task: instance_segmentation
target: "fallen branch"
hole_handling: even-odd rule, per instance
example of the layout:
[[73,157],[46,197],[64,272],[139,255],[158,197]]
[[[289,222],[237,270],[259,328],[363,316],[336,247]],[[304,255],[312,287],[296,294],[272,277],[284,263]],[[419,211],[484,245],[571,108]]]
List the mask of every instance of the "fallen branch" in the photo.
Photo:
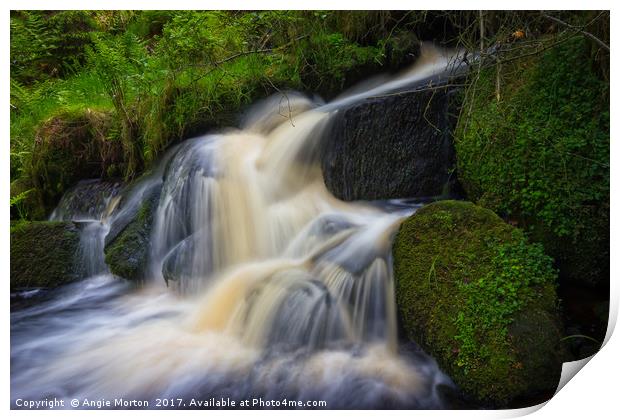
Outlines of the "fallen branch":
[[300,40],[309,36],[307,35],[302,35],[281,46],[271,48],[254,50],[248,51],[240,52],[228,57],[218,61],[202,64],[198,64],[191,67],[200,67],[211,66],[213,67],[192,81],[194,83],[207,75],[213,71],[221,65],[225,63],[247,55],[268,53],[273,52],[280,49],[283,49]]

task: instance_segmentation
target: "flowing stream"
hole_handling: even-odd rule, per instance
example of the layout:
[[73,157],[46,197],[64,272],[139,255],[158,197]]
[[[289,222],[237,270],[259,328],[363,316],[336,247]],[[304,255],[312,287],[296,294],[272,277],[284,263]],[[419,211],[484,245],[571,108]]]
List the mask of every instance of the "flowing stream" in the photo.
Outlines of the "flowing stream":
[[[443,408],[440,387],[452,385],[432,359],[412,344],[399,343],[392,271],[391,243],[401,221],[414,212],[419,204],[405,200],[378,202],[342,202],[333,197],[325,188],[318,160],[330,118],[342,108],[370,96],[392,92],[445,72],[451,56],[434,50],[427,52],[410,71],[394,79],[361,88],[326,105],[293,93],[277,95],[254,106],[244,118],[240,128],[185,141],[171,151],[152,172],[127,189],[109,188],[102,199],[85,210],[73,211],[67,194],[51,219],[77,221],[82,231],[79,269],[84,273],[84,280],[41,294],[37,301],[11,313],[11,394],[14,399],[73,398],[94,400],[119,398],[149,401],[153,409],[158,399],[208,400],[212,398],[312,401],[326,401],[326,408]],[[150,242],[148,275],[145,284],[138,287],[111,274],[103,258],[105,244],[137,214],[145,199],[157,199]],[[259,405],[249,408],[274,408]]]

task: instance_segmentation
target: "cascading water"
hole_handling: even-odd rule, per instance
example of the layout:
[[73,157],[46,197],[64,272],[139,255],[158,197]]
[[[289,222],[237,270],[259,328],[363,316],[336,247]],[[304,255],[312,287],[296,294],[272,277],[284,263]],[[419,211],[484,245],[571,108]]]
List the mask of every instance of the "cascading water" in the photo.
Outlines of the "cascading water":
[[79,255],[76,256],[76,270],[88,277],[109,272],[104,260],[104,244],[105,238],[109,231],[108,217],[112,214],[120,198],[120,184],[116,183],[100,182],[90,180],[82,182],[64,195],[61,201],[50,217],[50,221],[73,221],[81,228]]
[[[325,400],[328,408],[441,408],[438,385],[451,383],[426,354],[398,343],[390,242],[401,221],[415,210],[416,204],[394,201],[377,203],[339,202],[326,189],[317,159],[328,121],[339,108],[369,96],[392,91],[445,71],[449,59],[440,53],[425,57],[416,68],[402,77],[321,106],[297,94],[287,94],[283,108],[281,98],[264,101],[246,116],[242,129],[189,140],[173,150],[154,172],[120,195],[115,190],[82,227],[82,259],[86,264],[87,279],[52,292],[41,302],[12,314],[11,398],[139,399],[154,402],[158,398],[200,398]],[[142,201],[155,189],[161,189],[151,240],[149,275],[145,286],[137,290],[110,274],[103,261],[103,245],[135,216]],[[86,217],[61,205],[53,220],[80,220]]]

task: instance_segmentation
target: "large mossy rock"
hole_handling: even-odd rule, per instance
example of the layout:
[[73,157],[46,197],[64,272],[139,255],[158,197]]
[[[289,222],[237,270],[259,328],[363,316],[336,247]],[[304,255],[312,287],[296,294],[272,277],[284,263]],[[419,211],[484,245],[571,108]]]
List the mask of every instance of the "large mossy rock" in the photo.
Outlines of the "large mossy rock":
[[112,111],[100,111],[88,108],[84,109],[59,112],[40,124],[37,130],[29,169],[30,181],[36,190],[40,204],[49,212],[55,207],[64,192],[79,181],[88,178],[112,177],[122,175],[125,157],[122,144],[116,136],[119,128],[116,117]]
[[161,186],[157,185],[144,194],[144,198],[133,218],[117,233],[115,232],[105,248],[105,260],[113,274],[129,280],[138,281],[143,280],[149,262],[150,240],[153,223],[161,192]]
[[427,197],[443,195],[451,190],[449,183],[456,180],[450,175],[456,161],[452,140],[452,132],[456,121],[454,117],[456,102],[455,88],[435,87],[431,89],[421,86],[408,93],[372,98],[334,114],[331,127],[322,155],[321,164],[326,187],[337,197],[344,200],[366,200],[413,197]]
[[560,343],[560,330],[555,289],[556,275],[551,259],[544,254],[540,245],[528,243],[521,231],[507,224],[491,211],[466,202],[442,201],[425,206],[403,223],[393,245],[397,304],[404,331],[436,359],[441,367],[455,382],[467,397],[480,404],[493,407],[514,406],[551,397],[559,382],[563,354]]
[[33,288],[50,288],[78,280],[80,276],[76,269],[75,258],[79,250],[80,238],[79,229],[71,222],[18,222],[11,226],[10,235],[10,291]]
[[[534,240],[543,244],[546,252],[556,260],[561,280],[583,285],[600,285],[604,291],[609,285],[610,213],[610,154],[609,82],[601,79],[592,61],[591,47],[587,40],[579,37],[538,55],[512,61],[509,66],[503,66],[498,79],[496,67],[481,71],[474,89],[468,92],[455,136],[460,181],[466,190],[469,199],[515,222]],[[496,99],[496,81],[501,79],[500,100]]]

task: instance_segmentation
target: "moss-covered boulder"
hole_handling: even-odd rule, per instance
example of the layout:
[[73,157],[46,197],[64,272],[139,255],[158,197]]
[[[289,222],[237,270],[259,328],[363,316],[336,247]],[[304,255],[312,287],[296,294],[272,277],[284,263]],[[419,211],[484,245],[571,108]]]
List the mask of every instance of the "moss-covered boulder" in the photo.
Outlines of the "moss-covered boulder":
[[105,247],[105,260],[112,273],[129,280],[138,281],[143,279],[145,274],[149,259],[151,230],[161,191],[160,185],[152,188],[144,195],[144,198],[135,216]]
[[577,284],[607,286],[609,282],[610,216],[610,138],[609,83],[599,76],[591,56],[591,46],[586,39],[579,37],[538,55],[511,61],[499,70],[494,66],[481,72],[474,87],[468,91],[456,132],[455,141],[460,179],[469,199],[515,222],[535,241],[543,244],[546,252],[554,258],[559,269],[561,279]]
[[10,291],[32,288],[50,288],[78,280],[80,276],[76,269],[75,258],[79,248],[80,239],[79,230],[72,222],[17,222],[12,225],[10,231]]
[[558,383],[561,371],[560,327],[556,309],[556,275],[550,258],[544,254],[540,245],[528,243],[521,231],[507,224],[491,211],[466,202],[442,201],[425,206],[403,223],[393,245],[397,306],[404,331],[436,359],[441,367],[455,382],[467,397],[483,405],[495,407],[514,406],[550,398]]
[[116,117],[113,112],[88,109],[64,110],[59,112],[40,124],[36,132],[29,170],[31,182],[35,188],[40,202],[48,213],[55,207],[65,190],[83,179],[121,175],[124,162],[123,148],[118,136],[118,125]]

